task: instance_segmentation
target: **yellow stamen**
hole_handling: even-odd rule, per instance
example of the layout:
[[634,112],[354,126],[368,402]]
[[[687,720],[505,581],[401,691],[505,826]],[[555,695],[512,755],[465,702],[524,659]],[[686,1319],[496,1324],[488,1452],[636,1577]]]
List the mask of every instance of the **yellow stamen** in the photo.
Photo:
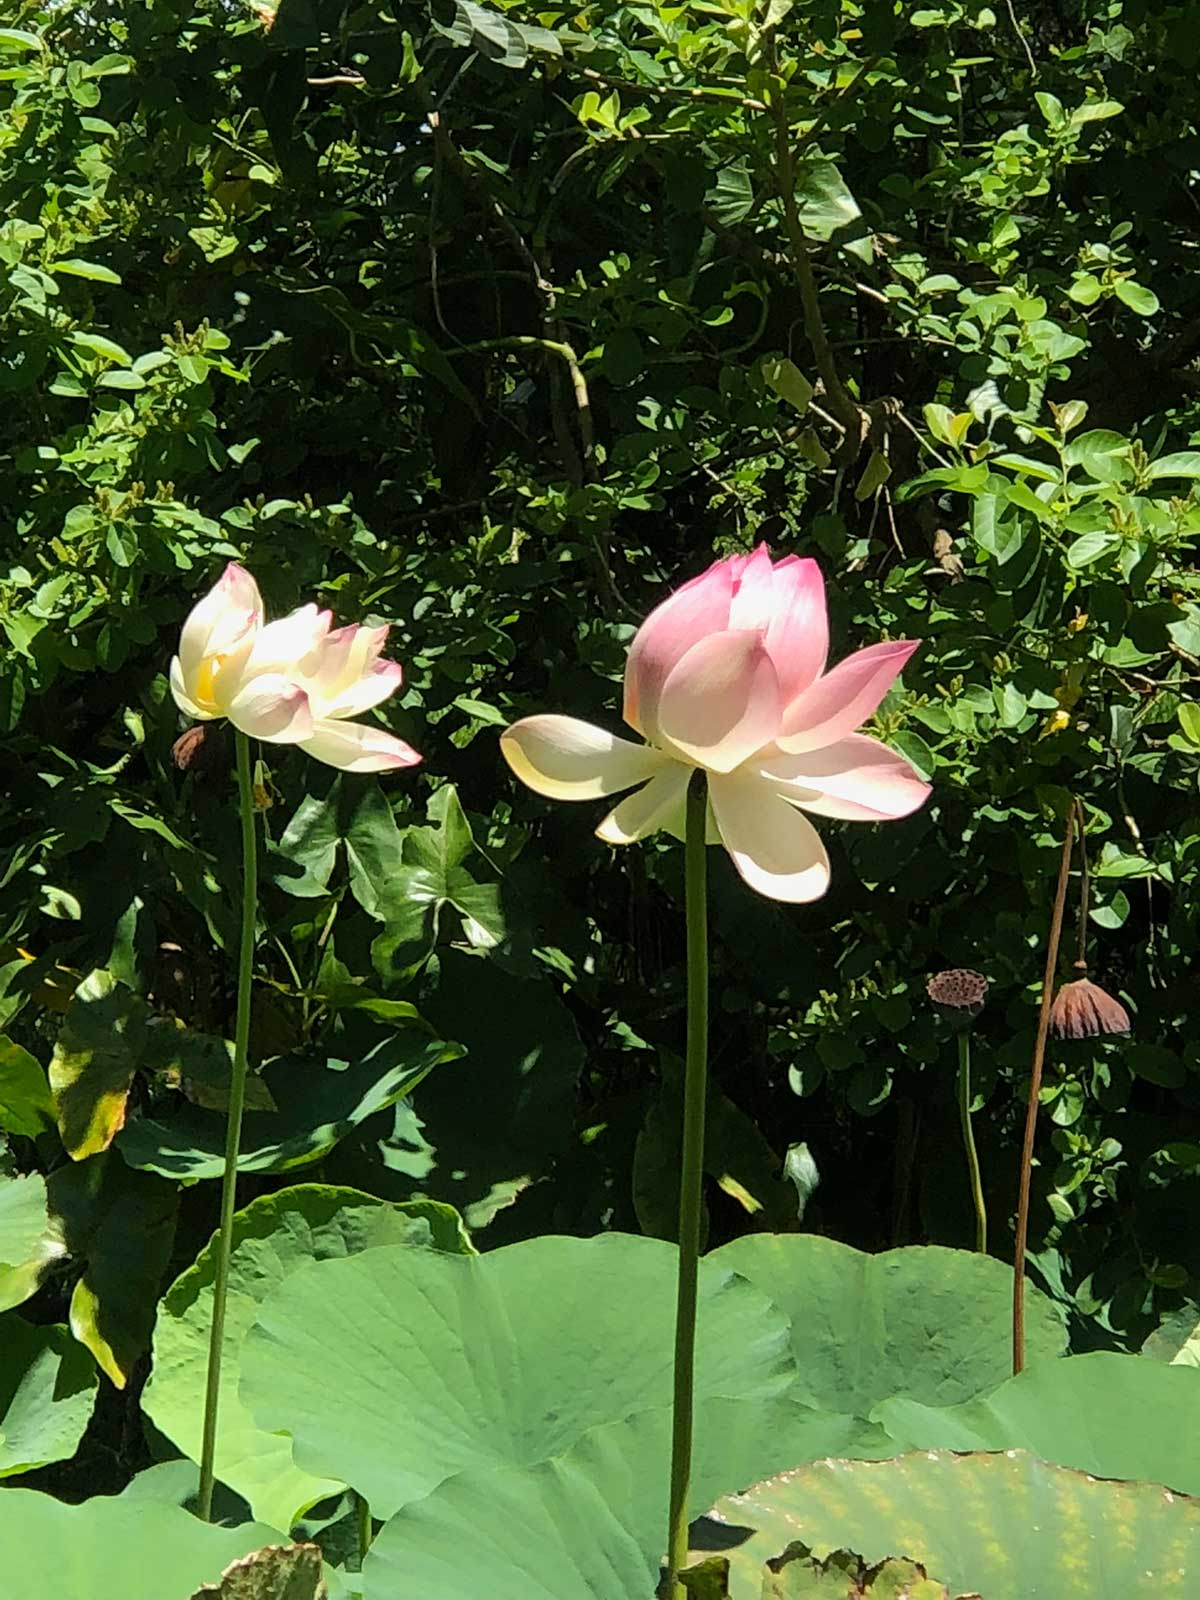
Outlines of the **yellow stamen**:
[[216,702],[214,680],[226,658],[222,655],[216,654],[202,660],[196,672],[193,688],[193,698],[205,711],[215,711],[219,709]]

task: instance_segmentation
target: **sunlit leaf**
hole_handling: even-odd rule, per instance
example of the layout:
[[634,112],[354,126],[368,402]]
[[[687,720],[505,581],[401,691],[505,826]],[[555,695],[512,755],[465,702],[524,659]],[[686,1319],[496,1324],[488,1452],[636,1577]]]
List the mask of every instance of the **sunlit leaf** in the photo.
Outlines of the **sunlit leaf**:
[[[289,1440],[258,1427],[238,1392],[242,1347],[262,1302],[291,1275],[316,1260],[338,1259],[381,1244],[466,1253],[471,1248],[453,1210],[425,1200],[394,1206],[354,1190],[306,1183],[262,1197],[235,1215],[223,1362],[216,1464],[219,1478],[244,1497],[261,1519],[285,1527],[314,1502],[341,1489],[337,1479],[305,1473],[292,1460]],[[207,1350],[211,1319],[214,1251],[212,1241],[164,1295],[155,1331],[153,1369],[142,1398],[147,1414],[166,1437],[195,1459],[200,1452]]]

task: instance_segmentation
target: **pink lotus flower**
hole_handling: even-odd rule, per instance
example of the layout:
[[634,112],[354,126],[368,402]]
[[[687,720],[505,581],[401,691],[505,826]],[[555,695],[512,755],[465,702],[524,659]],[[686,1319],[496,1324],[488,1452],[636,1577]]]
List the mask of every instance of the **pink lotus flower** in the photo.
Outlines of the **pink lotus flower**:
[[534,791],[554,799],[588,800],[633,789],[597,827],[597,836],[612,844],[627,844],[662,829],[682,838],[688,782],[695,767],[708,773],[709,843],[723,843],[748,886],[775,899],[800,903],[823,895],[829,883],[829,858],[806,813],[844,820],[877,822],[906,816],[923,804],[930,790],[905,759],[877,740],[854,731],[872,714],[916,647],[916,641],[883,642],[858,651],[827,671],[828,625],[823,579],[815,561],[791,556],[773,563],[765,544],[751,554],[719,560],[656,607],[634,637],[625,672],[624,718],[647,742],[637,745],[575,718],[545,714],[522,719],[503,733],[500,747],[513,772]]
[[172,661],[170,679],[173,696],[184,714],[200,721],[226,718],[245,734],[273,743],[297,743],[312,757],[343,770],[364,772],[411,766],[422,759],[408,744],[372,725],[346,720],[382,702],[401,685],[401,665],[380,658],[389,629],[353,625],[331,631],[332,614],[309,604],[274,622],[264,625],[262,600],[255,579],[237,563],[230,563],[218,583],[193,609],[183,625],[179,653]]

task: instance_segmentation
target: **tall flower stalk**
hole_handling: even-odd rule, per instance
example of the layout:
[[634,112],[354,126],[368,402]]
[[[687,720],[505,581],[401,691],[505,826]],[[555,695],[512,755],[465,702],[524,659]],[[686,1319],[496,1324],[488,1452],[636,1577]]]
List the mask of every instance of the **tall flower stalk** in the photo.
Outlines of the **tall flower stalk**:
[[958,1060],[957,1093],[961,1128],[967,1163],[975,1220],[975,1247],[978,1253],[987,1253],[987,1218],[980,1166],[973,1130],[970,1049],[970,1031],[964,1028],[958,1035]]
[[1024,1291],[1031,1181],[1037,1114],[1054,991],[1065,906],[1079,803],[1073,799],[1067,814],[1048,938],[1039,1017],[1032,1058],[1029,1091],[1020,1167],[1018,1205],[1015,1236],[1012,1320],[1012,1363],[1014,1376],[1023,1370],[1025,1345]]
[[[401,666],[381,657],[389,629],[352,625],[333,630],[331,613],[308,604],[271,623],[265,623],[263,601],[253,576],[237,563],[230,563],[216,585],[195,605],[183,624],[178,653],[170,665],[170,689],[181,712],[201,725],[226,718],[234,727],[242,857],[241,914],[234,1048],[216,1252],[198,1492],[199,1515],[208,1522],[212,1514],[223,1347],[236,1195],[237,1167],[248,1070],[257,903],[256,821],[250,738],[299,746],[318,761],[350,772],[376,772],[412,766],[422,759],[410,746],[375,725],[351,720],[389,697],[401,685]],[[179,765],[186,769],[195,753],[195,742],[186,751]]]
[[858,729],[871,717],[917,646],[914,640],[882,641],[828,666],[829,631],[823,579],[816,562],[791,555],[775,562],[764,544],[751,553],[718,560],[655,607],[632,641],[624,678],[624,720],[644,741],[636,744],[576,718],[546,714],[527,717],[504,731],[500,749],[517,777],[549,799],[580,801],[623,795],[595,831],[607,844],[627,845],[661,831],[685,841],[688,999],[687,1055],[680,1204],[672,1443],[665,1592],[673,1600],[684,1593],[677,1577],[686,1557],[693,1423],[693,1388],[706,1088],[708,966],[706,946],[705,845],[723,844],[743,882],[768,898],[798,904],[818,899],[829,886],[829,858],[810,816],[874,823],[906,816],[924,803],[930,789],[903,756]]
[[685,895],[687,974],[687,1027],[682,1154],[680,1182],[678,1280],[675,1333],[667,1569],[670,1600],[685,1594],[676,1576],[686,1561],[688,1545],[688,1497],[690,1485],[694,1402],[694,1361],[698,1275],[702,1220],[702,1187],[707,1089],[708,997],[706,832],[708,800],[705,773],[695,771],[687,788],[685,828]]
[[223,1345],[236,1192],[237,1165],[248,1068],[252,977],[257,915],[257,843],[250,740],[240,729],[234,730],[242,852],[242,889],[234,1051],[229,1101],[206,1382],[198,1498],[198,1513],[205,1522],[211,1520],[215,1476],[214,1470]]
[[983,1009],[989,985],[983,974],[967,968],[955,968],[935,974],[926,984],[927,993],[935,1008],[948,1022],[957,1036],[958,1066],[956,1088],[960,1122],[975,1219],[975,1240],[977,1252],[987,1253],[987,1220],[981,1173],[972,1120],[971,1055],[970,1035],[974,1020]]

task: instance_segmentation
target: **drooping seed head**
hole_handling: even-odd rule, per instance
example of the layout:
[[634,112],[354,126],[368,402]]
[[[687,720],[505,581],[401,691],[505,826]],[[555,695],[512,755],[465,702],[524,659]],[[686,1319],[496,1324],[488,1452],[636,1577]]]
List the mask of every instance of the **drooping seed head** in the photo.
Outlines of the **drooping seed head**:
[[1050,1013],[1049,1024],[1050,1032],[1057,1038],[1081,1039],[1109,1035],[1127,1035],[1132,1030],[1127,1010],[1100,986],[1085,977],[1063,984],[1055,997]]

